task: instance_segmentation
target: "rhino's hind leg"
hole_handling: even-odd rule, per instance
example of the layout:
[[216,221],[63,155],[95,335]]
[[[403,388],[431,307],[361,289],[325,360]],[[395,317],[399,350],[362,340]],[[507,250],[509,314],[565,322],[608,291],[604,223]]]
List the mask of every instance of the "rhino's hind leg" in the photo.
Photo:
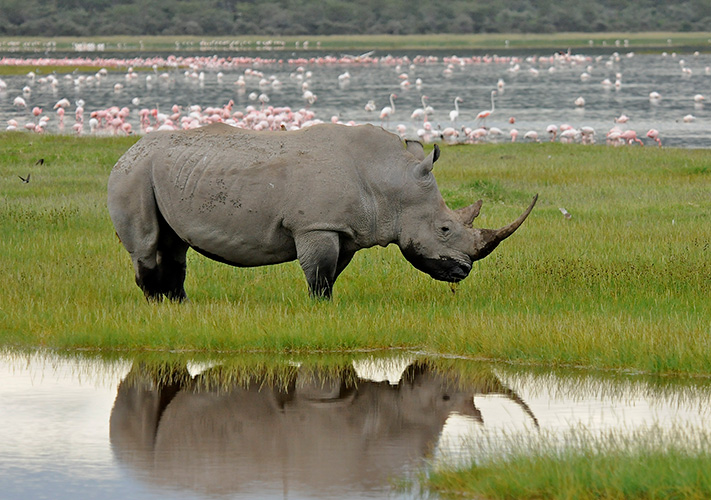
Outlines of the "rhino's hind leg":
[[170,300],[182,302],[188,298],[184,289],[184,283],[186,275],[186,256],[188,245],[180,239],[170,227],[163,223],[160,232],[157,258],[160,275],[160,284],[161,292]]
[[329,231],[314,231],[295,237],[297,253],[297,258],[305,274],[311,296],[318,298],[331,299],[333,286],[338,275],[345,265],[339,266],[339,259],[340,243],[338,233]]
[[143,292],[149,302],[161,302],[164,296],[171,300],[182,301],[187,298],[184,288],[184,282],[186,274],[186,255],[188,247],[158,214],[157,231],[151,233],[150,244],[143,248],[135,250],[131,254],[134,265],[136,283]]

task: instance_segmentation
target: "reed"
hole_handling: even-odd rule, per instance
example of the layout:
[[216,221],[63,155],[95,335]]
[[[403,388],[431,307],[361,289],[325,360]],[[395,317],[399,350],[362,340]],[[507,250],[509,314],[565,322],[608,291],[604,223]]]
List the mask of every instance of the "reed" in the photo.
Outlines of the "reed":
[[[540,195],[537,207],[520,230],[487,258],[475,264],[471,276],[455,287],[433,280],[409,266],[395,246],[360,251],[338,281],[333,302],[311,301],[302,272],[296,263],[250,269],[231,268],[189,252],[187,289],[189,304],[147,304],[133,281],[131,261],[115,235],[105,207],[107,177],[114,162],[137,138],[83,138],[2,133],[3,161],[0,165],[0,257],[7,274],[0,292],[0,344],[5,347],[44,347],[56,349],[263,352],[331,352],[392,348],[415,349],[532,364],[638,370],[653,373],[707,374],[711,372],[709,281],[711,228],[708,195],[711,185],[710,152],[703,150],[589,147],[557,144],[512,144],[444,147],[435,172],[444,197],[453,209],[482,197],[485,203],[477,225],[497,228],[516,217],[536,192]],[[566,220],[557,208],[563,206],[573,215]],[[31,172],[31,183],[21,183],[20,178]]]
[[539,439],[532,443],[526,439],[510,439],[504,447],[509,447],[509,453],[491,456],[462,467],[448,465],[440,466],[421,478],[420,484],[424,490],[437,493],[440,498],[533,499],[545,498],[553,500],[572,499],[586,500],[599,499],[660,499],[675,498],[689,500],[703,499],[711,497],[711,480],[707,472],[711,464],[711,456],[708,451],[709,437],[706,433],[689,435],[680,429],[669,431],[652,429],[629,434],[611,433],[601,438],[593,437],[592,432],[576,431],[565,437],[566,445],[562,447],[556,444],[563,440],[560,436],[549,436],[550,440]]

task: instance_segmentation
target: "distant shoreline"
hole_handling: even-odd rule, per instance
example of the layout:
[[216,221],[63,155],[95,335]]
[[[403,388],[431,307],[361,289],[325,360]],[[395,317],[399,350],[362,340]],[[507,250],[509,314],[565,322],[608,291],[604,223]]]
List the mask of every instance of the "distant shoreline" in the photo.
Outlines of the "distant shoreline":
[[164,52],[203,51],[207,53],[262,51],[268,52],[295,51],[353,51],[353,55],[358,55],[358,51],[417,50],[473,50],[500,53],[517,50],[574,50],[595,49],[648,52],[687,51],[711,52],[711,32],[656,32],[630,33],[605,33],[511,34],[486,34],[380,35],[306,36],[188,36],[35,37],[0,37],[0,54],[68,52],[87,53],[116,52]]

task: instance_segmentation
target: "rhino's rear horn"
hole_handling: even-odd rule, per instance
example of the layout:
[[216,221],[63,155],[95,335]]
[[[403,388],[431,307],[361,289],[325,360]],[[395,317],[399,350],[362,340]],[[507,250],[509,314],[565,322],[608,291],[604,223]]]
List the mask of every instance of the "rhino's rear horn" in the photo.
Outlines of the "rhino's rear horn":
[[470,226],[475,218],[479,215],[481,208],[482,204],[482,200],[478,200],[478,201],[471,205],[455,210],[455,212],[463,223],[468,226]]
[[531,203],[524,213],[519,216],[514,222],[504,227],[495,230],[489,229],[483,229],[479,230],[482,237],[482,243],[479,248],[475,248],[472,257],[473,260],[478,260],[483,258],[490,254],[501,242],[515,232],[525,220],[531,212],[536,203],[538,198],[538,194],[536,194]]

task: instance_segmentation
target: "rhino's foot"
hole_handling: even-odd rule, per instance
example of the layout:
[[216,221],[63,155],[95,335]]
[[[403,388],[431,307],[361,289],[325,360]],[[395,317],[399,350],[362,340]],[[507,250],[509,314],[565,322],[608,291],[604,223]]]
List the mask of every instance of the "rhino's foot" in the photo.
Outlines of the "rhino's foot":
[[177,291],[169,291],[164,294],[170,300],[174,302],[178,302],[180,303],[189,301],[187,295],[184,289],[181,289]]
[[161,288],[160,271],[158,267],[144,264],[145,263],[139,260],[136,263],[136,272],[135,279],[136,283],[143,292],[147,301],[150,302],[161,302],[163,298],[163,294]]
[[136,282],[143,292],[148,302],[161,302],[164,297],[175,302],[183,302],[187,300],[187,295],[184,289],[183,285],[185,277],[185,265],[180,263],[169,265],[164,264],[159,266],[148,266],[139,261],[137,265]]
[[329,300],[332,298],[333,284],[325,282],[323,283],[318,283],[315,285],[309,285],[310,296],[315,299],[324,300]]

